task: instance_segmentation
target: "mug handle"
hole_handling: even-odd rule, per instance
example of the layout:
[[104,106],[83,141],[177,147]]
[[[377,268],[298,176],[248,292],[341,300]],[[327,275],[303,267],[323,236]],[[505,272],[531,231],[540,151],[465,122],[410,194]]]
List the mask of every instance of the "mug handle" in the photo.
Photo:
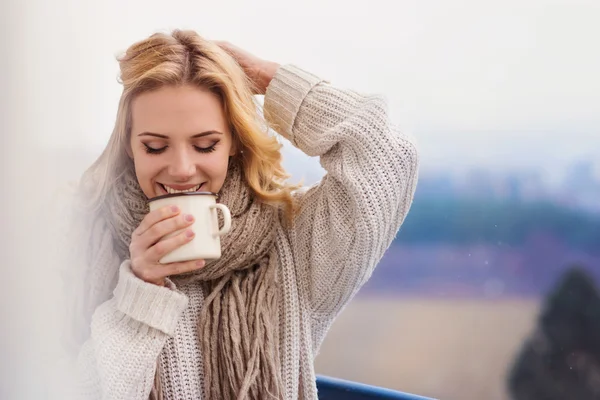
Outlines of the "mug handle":
[[231,226],[231,217],[230,210],[224,204],[218,203],[210,206],[211,209],[220,209],[223,214],[224,220],[224,224],[222,228],[217,232],[216,236],[221,236],[226,234],[230,232]]

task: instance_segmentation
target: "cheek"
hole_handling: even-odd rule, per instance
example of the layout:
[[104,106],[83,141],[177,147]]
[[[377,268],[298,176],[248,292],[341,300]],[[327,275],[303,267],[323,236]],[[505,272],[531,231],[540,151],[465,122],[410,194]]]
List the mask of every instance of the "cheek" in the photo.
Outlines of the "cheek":
[[139,155],[139,154],[134,156],[134,164],[136,172],[136,174],[139,178],[143,178],[151,174],[149,170],[151,167],[151,163],[147,162],[147,161],[144,156],[145,155]]
[[206,173],[210,175],[214,178],[223,177],[227,174],[228,162],[229,156],[221,154],[214,154],[212,157],[208,157],[203,160],[203,163]]
[[141,187],[143,191],[147,193],[151,189],[152,185],[152,181],[156,176],[160,169],[159,163],[155,160],[152,160],[150,156],[144,153],[140,154],[134,154],[134,163],[136,176]]
[[229,156],[228,152],[216,152],[205,158],[202,163],[202,168],[205,176],[211,180],[211,189],[216,192],[219,191],[225,180],[227,174],[229,162]]

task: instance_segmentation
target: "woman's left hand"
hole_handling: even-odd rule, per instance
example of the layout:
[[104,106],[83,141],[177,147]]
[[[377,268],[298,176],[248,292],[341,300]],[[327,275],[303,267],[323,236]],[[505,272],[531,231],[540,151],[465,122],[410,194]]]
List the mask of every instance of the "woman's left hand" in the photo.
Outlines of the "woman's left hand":
[[255,94],[264,95],[269,84],[280,66],[279,64],[262,59],[226,41],[215,41],[215,43],[235,59],[237,63],[241,66],[252,83],[253,82]]

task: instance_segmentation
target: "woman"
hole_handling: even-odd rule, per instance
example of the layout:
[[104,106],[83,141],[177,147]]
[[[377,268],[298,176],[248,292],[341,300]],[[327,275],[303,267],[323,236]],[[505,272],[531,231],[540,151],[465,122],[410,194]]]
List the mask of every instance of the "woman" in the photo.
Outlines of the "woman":
[[[117,399],[317,399],[313,361],[334,318],[364,284],[396,234],[409,209],[417,181],[417,154],[407,137],[391,128],[382,99],[336,88],[300,68],[261,60],[227,43],[208,42],[190,31],[174,31],[171,35],[157,34],[130,47],[120,61],[123,89],[115,128],[106,150],[84,176],[81,186],[86,226],[85,267],[80,270],[81,290],[76,317],[90,328],[79,338],[78,363],[82,387],[90,397]],[[160,265],[160,257],[194,237],[189,229],[169,241],[157,243],[162,236],[191,225],[193,218],[168,207],[148,213],[147,200],[175,189],[216,191],[233,215],[232,231],[222,238],[222,259]],[[266,133],[265,121],[257,111],[252,94],[265,94],[264,116],[268,125],[305,153],[319,158],[327,173],[320,183],[304,191],[286,183],[277,137]]]

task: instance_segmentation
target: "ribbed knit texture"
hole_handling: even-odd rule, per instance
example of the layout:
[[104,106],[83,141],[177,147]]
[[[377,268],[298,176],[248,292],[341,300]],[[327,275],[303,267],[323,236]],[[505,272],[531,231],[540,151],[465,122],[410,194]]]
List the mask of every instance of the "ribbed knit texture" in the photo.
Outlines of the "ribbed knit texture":
[[[313,361],[327,331],[338,314],[367,280],[395,236],[411,205],[417,179],[417,153],[411,141],[390,125],[384,100],[333,87],[317,77],[289,64],[280,68],[267,90],[264,109],[265,116],[273,128],[306,154],[319,157],[327,174],[318,184],[295,193],[300,209],[291,226],[280,223],[274,225],[274,248],[270,261],[277,267],[277,331],[282,397],[286,399],[317,399]],[[109,271],[89,272],[90,277],[119,276],[113,292],[93,313],[90,336],[81,349],[78,359],[80,387],[86,398],[147,400],[153,386],[156,367],[159,366],[162,396],[167,399],[202,399],[206,367],[200,344],[204,339],[197,328],[208,294],[202,281],[172,279],[168,287],[158,287],[141,281],[133,275],[128,261],[123,261],[117,274]],[[99,225],[98,229],[106,252],[118,253],[115,227]],[[117,269],[119,257],[99,250],[100,254]],[[99,294],[106,295],[106,290],[96,289]]]

